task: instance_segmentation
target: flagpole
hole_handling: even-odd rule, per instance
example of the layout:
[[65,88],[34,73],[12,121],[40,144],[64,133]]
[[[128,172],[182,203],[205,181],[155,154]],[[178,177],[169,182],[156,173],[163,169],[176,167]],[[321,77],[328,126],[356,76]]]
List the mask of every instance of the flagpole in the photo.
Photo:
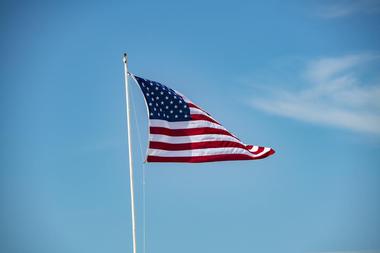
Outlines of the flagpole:
[[127,113],[127,120],[128,142],[129,163],[130,181],[130,185],[131,203],[131,207],[132,227],[132,231],[133,249],[133,253],[136,253],[136,232],[135,215],[134,194],[133,172],[132,151],[131,134],[130,113],[129,93],[128,80],[128,72],[127,59],[127,55],[128,54],[124,53],[123,60],[124,64],[125,84],[126,109]]

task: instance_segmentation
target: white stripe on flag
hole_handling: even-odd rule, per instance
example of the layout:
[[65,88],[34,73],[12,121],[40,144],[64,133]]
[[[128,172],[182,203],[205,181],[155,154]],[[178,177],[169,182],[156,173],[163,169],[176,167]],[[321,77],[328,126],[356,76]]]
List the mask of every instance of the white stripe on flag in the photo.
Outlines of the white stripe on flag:
[[244,149],[227,147],[228,148],[217,148],[199,149],[187,150],[173,151],[169,151],[157,149],[148,149],[148,155],[152,156],[171,157],[180,157],[201,156],[213,155],[230,154],[242,154],[247,155],[253,157],[258,157],[270,151],[270,148],[264,148],[264,149],[261,153],[257,154],[253,154],[248,151]]
[[189,121],[185,121],[171,122],[164,120],[154,119],[150,119],[150,126],[153,127],[163,127],[171,129],[181,129],[198,128],[207,127],[211,128],[220,129],[227,131],[224,127],[218,124],[203,120]]
[[203,142],[208,141],[229,141],[239,143],[245,145],[235,138],[231,136],[226,135],[212,134],[197,135],[187,136],[170,136],[158,134],[150,134],[149,136],[149,140],[152,141],[162,142],[169,143],[177,144],[184,143]]
[[209,116],[210,115],[201,110],[197,108],[191,107],[190,109],[190,113],[193,114],[201,114]]

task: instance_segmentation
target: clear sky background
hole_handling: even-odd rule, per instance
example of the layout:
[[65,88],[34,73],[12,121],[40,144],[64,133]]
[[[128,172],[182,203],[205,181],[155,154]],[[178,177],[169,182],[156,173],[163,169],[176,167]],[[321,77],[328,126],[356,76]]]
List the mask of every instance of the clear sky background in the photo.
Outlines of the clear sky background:
[[[277,152],[274,156],[260,161],[226,162],[203,164],[142,164],[147,138],[147,117],[143,99],[135,84],[131,82],[133,101],[133,131],[137,216],[138,252],[157,253],[231,252],[290,253],[349,252],[379,252],[380,244],[380,2],[375,0],[349,1],[188,1],[52,1],[0,1],[1,58],[0,67],[1,100],[0,148],[0,253],[119,253],[132,252],[127,138],[122,56],[123,52],[128,52],[130,71],[140,76],[161,82],[181,92],[205,109],[246,143],[273,147]],[[145,174],[145,220],[143,204],[143,178]],[[146,227],[145,238],[143,234],[144,219]]]

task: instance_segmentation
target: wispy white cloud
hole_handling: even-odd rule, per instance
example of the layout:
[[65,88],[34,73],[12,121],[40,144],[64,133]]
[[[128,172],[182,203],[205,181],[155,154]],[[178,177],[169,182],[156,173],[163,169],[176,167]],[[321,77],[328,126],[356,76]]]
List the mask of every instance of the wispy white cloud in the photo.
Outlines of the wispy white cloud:
[[337,1],[332,1],[328,4],[320,7],[318,10],[318,15],[324,18],[330,19],[331,18],[339,18],[357,14],[369,14],[376,13],[380,12],[380,0],[339,0]]
[[365,78],[359,75],[360,69],[380,60],[380,54],[371,53],[363,54],[348,55],[339,57],[321,58],[309,62],[302,73],[305,86],[299,90],[279,88],[267,90],[267,97],[256,97],[250,102],[253,107],[274,114],[303,121],[321,124],[343,128],[369,133],[380,134],[380,76],[377,76],[377,83],[364,82]]

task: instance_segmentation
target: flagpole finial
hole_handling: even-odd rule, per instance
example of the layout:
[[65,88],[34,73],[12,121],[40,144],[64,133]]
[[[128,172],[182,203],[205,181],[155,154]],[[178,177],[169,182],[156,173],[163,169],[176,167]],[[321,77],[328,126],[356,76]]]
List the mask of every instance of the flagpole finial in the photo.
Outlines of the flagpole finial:
[[127,53],[124,53],[123,56],[123,60],[126,65],[127,62]]

